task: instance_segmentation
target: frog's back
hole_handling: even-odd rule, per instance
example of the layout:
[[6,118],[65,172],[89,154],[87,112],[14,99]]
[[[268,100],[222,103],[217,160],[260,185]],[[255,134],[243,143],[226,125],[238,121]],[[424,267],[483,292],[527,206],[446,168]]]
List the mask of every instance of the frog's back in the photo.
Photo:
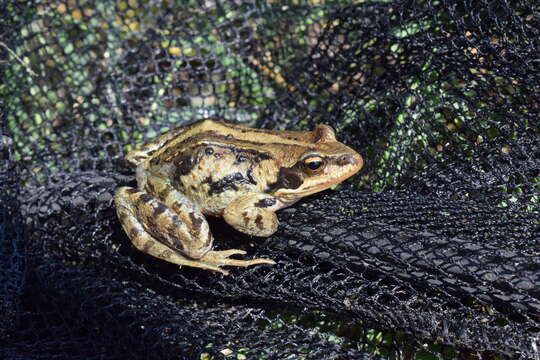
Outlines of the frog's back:
[[146,144],[142,147],[129,153],[127,159],[132,165],[137,167],[138,178],[142,184],[164,181],[168,182],[178,191],[194,202],[207,214],[219,214],[233,200],[245,194],[263,192],[268,186],[269,180],[276,181],[279,165],[275,160],[281,158],[273,153],[272,147],[262,148],[263,143],[250,140],[246,136],[251,129],[244,127],[230,126],[224,123],[207,120],[173,130]]
[[159,157],[161,158],[170,157],[164,154],[172,155],[188,148],[207,143],[220,143],[247,149],[256,149],[262,152],[266,152],[270,158],[272,153],[279,153],[279,158],[283,160],[296,158],[296,149],[299,153],[304,149],[313,145],[317,141],[315,132],[309,131],[291,131],[256,129],[207,119],[185,126],[176,128],[162,135],[138,148],[131,151],[126,155],[126,160],[132,167],[139,167],[144,161]]

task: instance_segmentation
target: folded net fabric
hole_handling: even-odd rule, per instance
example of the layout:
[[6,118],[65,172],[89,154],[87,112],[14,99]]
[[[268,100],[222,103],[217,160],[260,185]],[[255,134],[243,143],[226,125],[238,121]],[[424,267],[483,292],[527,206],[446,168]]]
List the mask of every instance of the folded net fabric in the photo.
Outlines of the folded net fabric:
[[[538,358],[540,301],[540,118],[540,8],[530,1],[256,1],[117,1],[61,1],[6,1],[0,4],[0,260],[1,288],[0,352],[13,359],[218,358],[312,359],[373,358]],[[135,250],[120,227],[111,198],[119,185],[134,184],[133,172],[121,161],[128,150],[176,126],[208,117],[271,129],[310,129],[319,122],[335,127],[339,139],[361,152],[367,162],[361,173],[337,189],[308,198],[277,214],[281,223],[277,234],[267,239],[254,239],[231,230],[221,219],[210,219],[217,249],[244,248],[250,257],[269,257],[278,265],[231,269],[229,276],[168,264]]]

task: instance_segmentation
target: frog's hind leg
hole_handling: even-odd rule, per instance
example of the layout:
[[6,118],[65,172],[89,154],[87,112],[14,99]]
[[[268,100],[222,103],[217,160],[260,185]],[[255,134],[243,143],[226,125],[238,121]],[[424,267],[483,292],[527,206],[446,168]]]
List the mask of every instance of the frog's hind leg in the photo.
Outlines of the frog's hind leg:
[[130,195],[141,193],[132,188],[125,187],[118,189],[115,198],[116,207],[118,217],[124,229],[134,246],[139,250],[150,255],[175,264],[201,268],[226,274],[228,272],[214,265],[203,263],[197,260],[189,259],[153,237],[145,228],[142,223],[138,220],[138,215]]
[[237,254],[246,254],[243,250],[210,251],[213,240],[206,221],[201,213],[192,208],[184,210],[177,200],[174,210],[161,201],[144,192],[128,187],[121,187],[116,192],[115,201],[118,217],[125,231],[136,248],[148,254],[175,264],[195,267],[227,274],[229,273],[220,266],[247,266],[259,264],[274,264],[272,260],[262,259],[244,260],[228,259],[229,256]]

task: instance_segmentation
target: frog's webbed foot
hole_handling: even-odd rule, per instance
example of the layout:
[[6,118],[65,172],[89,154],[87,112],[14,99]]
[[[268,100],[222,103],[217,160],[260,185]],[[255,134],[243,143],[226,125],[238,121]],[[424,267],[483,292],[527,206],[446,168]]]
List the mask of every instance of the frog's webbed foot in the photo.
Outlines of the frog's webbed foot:
[[[207,268],[210,270],[219,271],[225,274],[228,274],[228,272],[218,267],[223,266],[230,266],[247,267],[252,265],[263,264],[268,264],[272,265],[276,264],[274,260],[261,258],[247,260],[230,259],[229,256],[237,254],[244,255],[247,253],[243,250],[235,249],[229,249],[231,250],[215,251],[209,251],[199,260],[205,264],[213,267],[211,268]],[[215,266],[220,270],[213,270]]]

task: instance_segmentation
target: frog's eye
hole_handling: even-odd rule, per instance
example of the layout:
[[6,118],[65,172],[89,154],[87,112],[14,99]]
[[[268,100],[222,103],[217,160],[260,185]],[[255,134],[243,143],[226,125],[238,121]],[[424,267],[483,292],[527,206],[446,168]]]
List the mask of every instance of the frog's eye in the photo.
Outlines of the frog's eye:
[[315,173],[323,169],[325,164],[325,160],[321,157],[316,155],[305,158],[303,161],[304,167],[308,173]]

